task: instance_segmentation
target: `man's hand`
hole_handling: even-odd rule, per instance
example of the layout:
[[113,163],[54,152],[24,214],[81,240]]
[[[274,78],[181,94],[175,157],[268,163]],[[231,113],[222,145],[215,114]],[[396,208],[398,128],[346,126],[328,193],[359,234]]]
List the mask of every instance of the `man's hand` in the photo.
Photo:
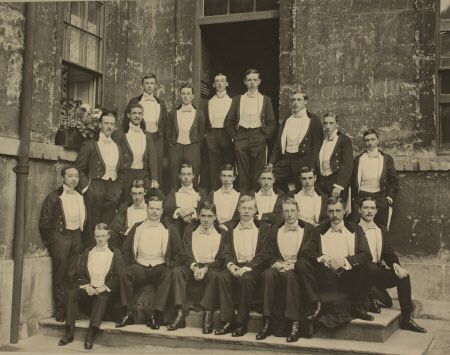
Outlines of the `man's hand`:
[[190,215],[188,215],[182,218],[185,223],[192,223],[192,216]]
[[151,183],[151,189],[158,189],[160,185],[159,184],[156,180],[152,180]]
[[229,265],[228,269],[232,275],[232,276],[237,277],[238,277],[238,273],[240,268],[235,265]]
[[104,286],[99,287],[94,289],[96,295],[102,294],[101,293],[106,291],[106,287]]
[[404,268],[398,264],[396,263],[394,263],[393,266],[395,274],[401,279],[402,279],[408,276],[408,271]]
[[283,262],[279,261],[275,262],[273,266],[276,270],[277,268],[277,271],[281,272],[285,272],[286,271],[285,266],[285,264]]
[[85,288],[85,290],[88,295],[89,296],[93,296],[95,294],[95,290],[91,285],[87,285]]
[[330,263],[330,265],[333,270],[338,270],[336,269],[343,268],[345,265],[345,258],[331,258]]
[[240,268],[238,272],[237,271],[238,277],[240,277],[245,273],[252,270],[250,267],[245,266],[241,268]]
[[331,258],[330,256],[323,254],[325,255],[320,256],[317,260],[319,262],[323,263],[326,267],[330,268],[331,266],[330,267]]
[[341,193],[341,189],[340,189],[336,187],[334,187],[332,191],[332,196],[335,197],[339,197]]

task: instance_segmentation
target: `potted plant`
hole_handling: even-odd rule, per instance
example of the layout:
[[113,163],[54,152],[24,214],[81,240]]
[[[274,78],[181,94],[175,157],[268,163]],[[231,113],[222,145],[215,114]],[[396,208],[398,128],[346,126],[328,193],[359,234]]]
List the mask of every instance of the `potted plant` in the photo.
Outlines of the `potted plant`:
[[93,109],[87,104],[83,104],[80,100],[68,99],[64,99],[61,104],[60,128],[59,128],[55,138],[55,144],[63,146],[67,148],[75,149],[79,150],[82,143],[86,140],[94,137],[99,128],[99,119],[101,115],[101,109]]

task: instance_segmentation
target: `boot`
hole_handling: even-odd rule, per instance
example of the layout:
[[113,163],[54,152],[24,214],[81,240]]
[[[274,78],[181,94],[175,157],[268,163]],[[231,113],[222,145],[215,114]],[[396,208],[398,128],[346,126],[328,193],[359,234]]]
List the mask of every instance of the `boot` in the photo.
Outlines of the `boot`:
[[133,312],[129,310],[125,316],[118,322],[115,325],[116,328],[119,328],[134,324],[134,316]]
[[297,321],[293,321],[292,323],[291,330],[287,337],[287,342],[289,343],[298,341],[299,337],[300,337],[299,330],[299,322]]
[[86,335],[84,346],[85,349],[92,349],[94,341],[97,331],[98,328],[91,326],[89,326],[88,331]]
[[203,324],[202,333],[205,334],[211,334],[212,332],[213,313],[212,311],[206,310],[203,313]]
[[270,317],[264,317],[263,322],[263,326],[258,332],[256,336],[256,340],[264,340],[268,336],[272,334],[271,331],[271,326]]
[[176,330],[180,328],[184,328],[186,327],[186,323],[184,315],[182,309],[180,309],[182,308],[178,309],[178,314],[176,318],[172,323],[168,325],[167,329],[170,331]]
[[66,326],[66,332],[64,336],[59,340],[58,345],[60,346],[64,346],[74,341],[74,327],[70,326]]
[[148,314],[146,326],[154,330],[156,330],[160,329],[160,318],[157,312],[158,311],[153,311]]

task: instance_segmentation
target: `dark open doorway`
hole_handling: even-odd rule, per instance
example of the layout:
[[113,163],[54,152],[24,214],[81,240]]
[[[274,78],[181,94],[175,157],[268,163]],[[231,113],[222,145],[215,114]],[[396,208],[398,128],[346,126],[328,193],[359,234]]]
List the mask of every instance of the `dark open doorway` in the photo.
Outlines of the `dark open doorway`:
[[260,87],[260,92],[271,97],[275,113],[278,117],[279,93],[279,26],[278,19],[271,19],[267,20],[261,20],[205,25],[201,27],[202,44],[201,49],[201,81],[211,85],[215,74],[220,72],[227,75],[229,84],[228,91],[231,97],[244,93],[246,89],[243,83],[243,73],[251,67],[262,71],[262,83]]

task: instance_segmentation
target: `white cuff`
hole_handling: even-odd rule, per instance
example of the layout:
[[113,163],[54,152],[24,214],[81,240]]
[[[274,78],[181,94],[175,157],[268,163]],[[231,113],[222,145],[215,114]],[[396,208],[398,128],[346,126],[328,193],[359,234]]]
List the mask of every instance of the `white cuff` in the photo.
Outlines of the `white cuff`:
[[193,267],[194,269],[194,267],[198,267],[198,266],[196,262],[192,262],[190,266],[191,271],[194,271]]
[[230,270],[230,266],[235,266],[233,262],[229,262],[227,265],[227,269]]
[[333,186],[341,190],[342,192],[344,189],[345,188],[337,184],[333,184]]
[[107,292],[111,292],[111,291],[108,286],[104,285],[104,287],[105,287]]
[[123,235],[126,235],[124,236],[128,235],[128,234],[132,227],[131,227],[127,228],[127,229]]
[[179,218],[179,212],[181,209],[182,208],[177,208],[174,213],[173,216],[174,220],[175,219]]
[[391,205],[393,203],[393,199],[391,197],[387,196],[386,199],[390,201]]
[[80,285],[79,288],[84,289],[88,287],[89,286],[91,286],[91,284],[87,284],[83,285]]
[[346,270],[351,270],[352,268],[351,264],[350,264],[346,258],[344,258],[345,262],[345,265],[342,267]]

